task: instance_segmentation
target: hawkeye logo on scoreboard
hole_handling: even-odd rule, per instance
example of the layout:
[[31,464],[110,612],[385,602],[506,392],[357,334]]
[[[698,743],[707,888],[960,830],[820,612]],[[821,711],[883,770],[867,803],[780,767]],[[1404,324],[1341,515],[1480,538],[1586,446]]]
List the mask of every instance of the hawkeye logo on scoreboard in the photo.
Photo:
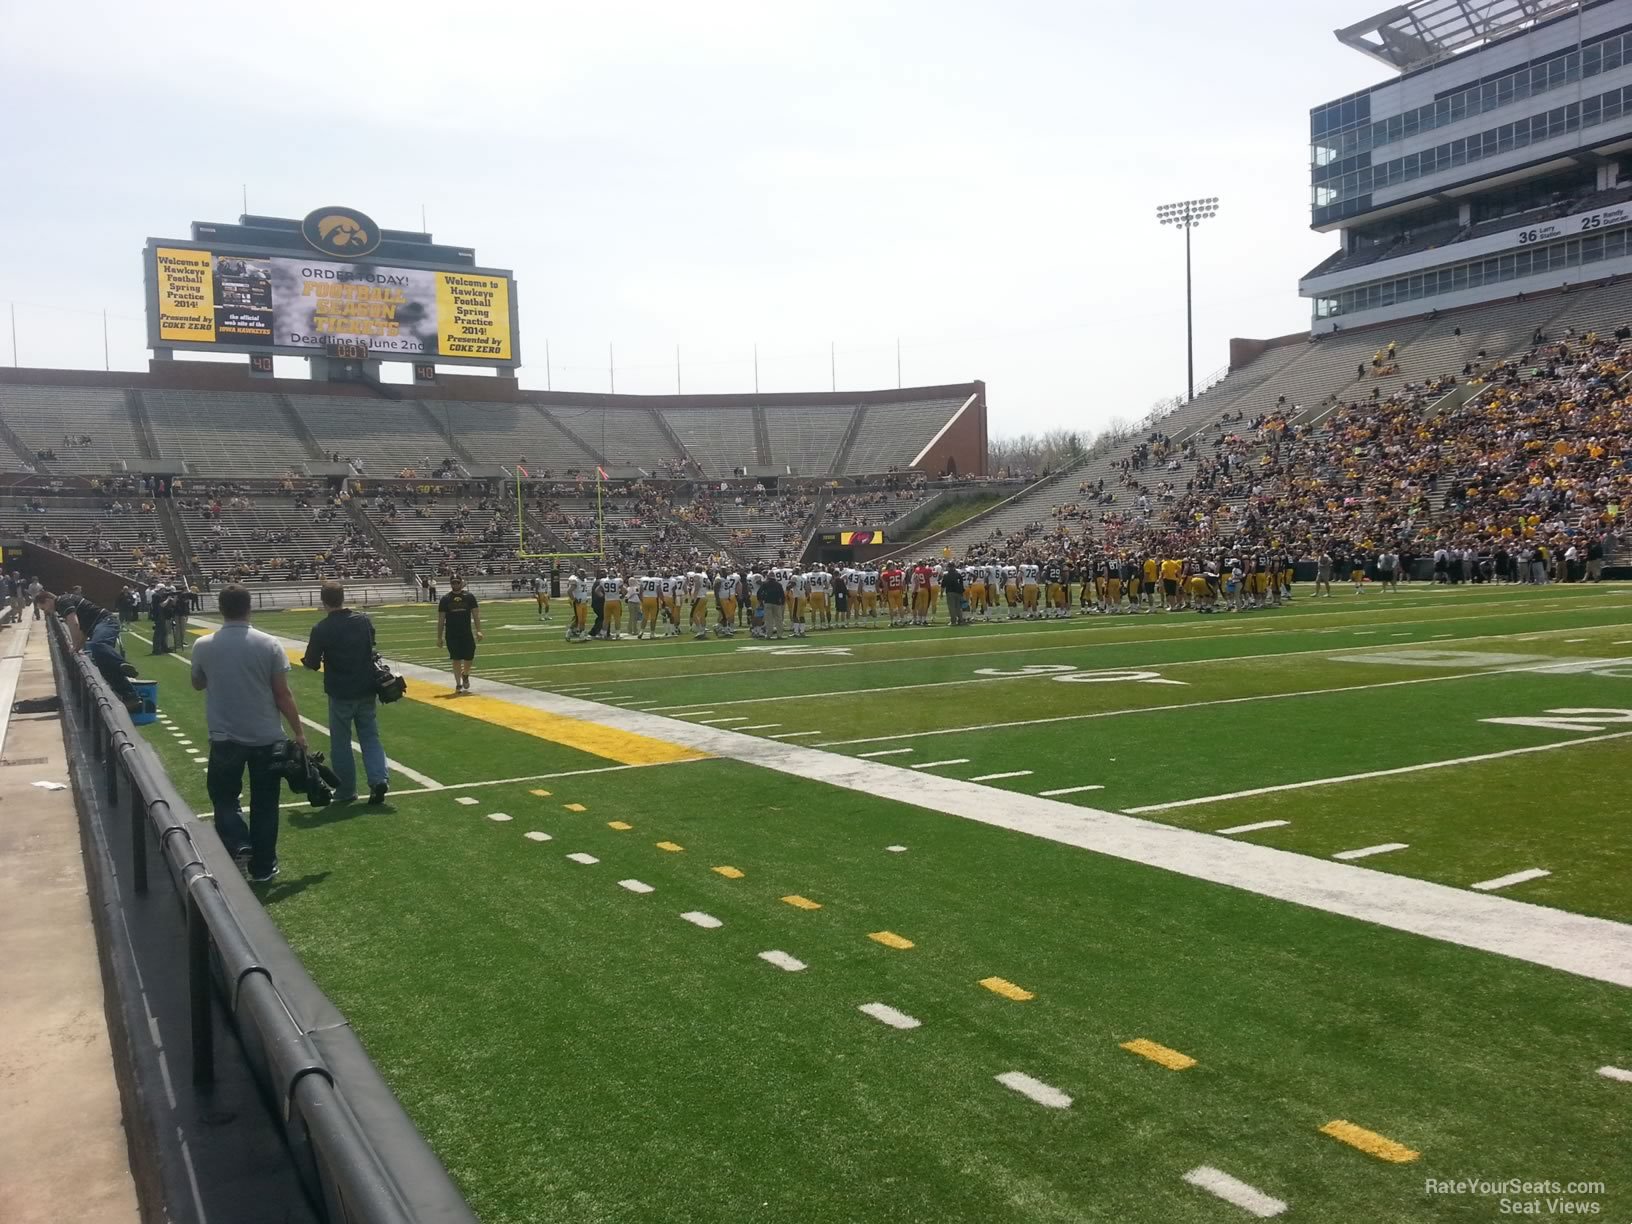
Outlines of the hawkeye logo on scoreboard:
[[382,233],[371,218],[357,210],[336,206],[331,206],[312,211],[304,218],[301,225],[302,236],[312,248],[322,253],[355,258],[372,253],[380,244]]
[[883,530],[859,530],[822,533],[820,542],[824,544],[845,546],[864,545],[882,545],[886,542]]

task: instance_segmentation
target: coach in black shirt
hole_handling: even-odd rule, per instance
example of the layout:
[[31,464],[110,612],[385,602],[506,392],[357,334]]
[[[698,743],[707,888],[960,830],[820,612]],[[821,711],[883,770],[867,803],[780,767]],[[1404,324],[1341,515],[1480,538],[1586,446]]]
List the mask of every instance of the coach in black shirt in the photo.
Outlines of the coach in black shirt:
[[367,616],[344,606],[344,586],[338,581],[328,580],[322,585],[321,600],[328,614],[313,627],[302,663],[307,669],[323,671],[329,710],[330,763],[340,781],[334,802],[350,802],[357,798],[355,762],[352,751],[353,729],[362,752],[371,805],[383,804],[388,788],[388,766],[377,723],[374,626]]

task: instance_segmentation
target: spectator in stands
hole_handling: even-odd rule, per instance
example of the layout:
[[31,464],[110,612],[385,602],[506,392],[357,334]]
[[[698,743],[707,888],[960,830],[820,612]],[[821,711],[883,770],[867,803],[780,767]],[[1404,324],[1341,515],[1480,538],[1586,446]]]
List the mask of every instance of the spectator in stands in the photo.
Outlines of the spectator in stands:
[[[304,751],[307,742],[296,703],[288,684],[289,660],[278,640],[249,626],[250,590],[236,583],[225,586],[217,597],[223,626],[194,645],[190,678],[194,689],[205,693],[205,713],[210,745],[206,784],[213,808],[216,831],[235,858],[245,863],[251,882],[270,882],[278,873],[277,847],[281,778],[273,769],[273,755],[283,738],[279,715],[286,722],[295,743]],[[246,828],[240,801],[246,767],[249,776],[250,818]]]
[[120,625],[116,614],[98,606],[76,591],[60,598],[49,591],[40,588],[34,595],[36,614],[58,612],[69,630],[74,648],[87,654],[109,685],[131,713],[139,712],[141,705],[127,674],[127,665],[119,645]]
[[345,607],[344,584],[330,579],[322,584],[320,598],[327,615],[313,626],[301,664],[310,670],[322,670],[329,711],[330,763],[340,781],[334,802],[349,803],[358,798],[355,763],[352,751],[353,726],[361,750],[369,789],[369,805],[382,805],[388,790],[387,758],[379,736],[376,704],[375,629],[367,615]]

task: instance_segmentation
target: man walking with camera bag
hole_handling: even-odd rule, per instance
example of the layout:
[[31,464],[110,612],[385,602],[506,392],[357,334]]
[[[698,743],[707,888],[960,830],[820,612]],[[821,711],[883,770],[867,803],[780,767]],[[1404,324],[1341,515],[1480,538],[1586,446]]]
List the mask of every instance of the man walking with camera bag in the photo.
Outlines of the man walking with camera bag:
[[323,582],[320,599],[328,614],[312,628],[302,665],[310,670],[322,670],[329,711],[330,765],[340,781],[334,803],[352,802],[358,797],[355,763],[352,751],[353,725],[357,742],[361,749],[371,805],[383,804],[388,788],[387,757],[379,736],[377,717],[377,674],[375,664],[375,628],[366,615],[344,606],[344,586],[337,580]]
[[[223,626],[196,642],[191,657],[192,688],[205,693],[205,713],[210,745],[206,784],[213,808],[216,831],[234,858],[248,857],[248,875],[252,882],[268,883],[278,874],[277,845],[282,777],[273,768],[273,757],[283,741],[280,713],[287,724],[294,742],[304,751],[306,742],[296,702],[288,686],[289,659],[278,640],[250,626],[251,592],[236,582],[222,587],[217,599]],[[250,818],[247,828],[239,802],[246,768],[249,776]]]

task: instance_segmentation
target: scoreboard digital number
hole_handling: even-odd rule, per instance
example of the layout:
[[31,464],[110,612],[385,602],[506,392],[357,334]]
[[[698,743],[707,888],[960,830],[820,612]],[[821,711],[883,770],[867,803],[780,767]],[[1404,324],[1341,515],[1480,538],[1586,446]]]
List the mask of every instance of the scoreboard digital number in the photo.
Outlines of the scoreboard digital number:
[[368,360],[371,356],[368,344],[365,340],[355,337],[329,338],[324,345],[326,355],[337,360]]
[[435,364],[429,363],[416,363],[413,367],[414,382],[418,384],[433,384],[437,381]]

